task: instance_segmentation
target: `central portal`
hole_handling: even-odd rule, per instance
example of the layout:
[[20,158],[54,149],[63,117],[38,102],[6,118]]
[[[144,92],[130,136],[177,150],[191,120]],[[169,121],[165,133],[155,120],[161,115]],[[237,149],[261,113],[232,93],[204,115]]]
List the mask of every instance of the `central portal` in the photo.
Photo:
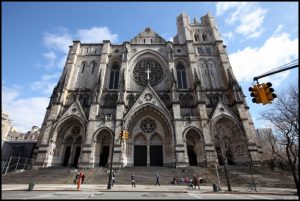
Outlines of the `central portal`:
[[141,145],[138,145],[134,146],[134,166],[147,166],[147,146]]

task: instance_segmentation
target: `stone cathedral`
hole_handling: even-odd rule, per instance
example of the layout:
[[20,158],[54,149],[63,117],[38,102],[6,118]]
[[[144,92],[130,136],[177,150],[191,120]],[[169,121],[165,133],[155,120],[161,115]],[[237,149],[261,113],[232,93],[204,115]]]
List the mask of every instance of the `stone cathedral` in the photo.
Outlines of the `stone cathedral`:
[[[256,133],[243,92],[233,73],[226,50],[214,19],[209,13],[201,18],[199,23],[196,18],[191,22],[188,16],[182,12],[177,18],[177,35],[173,38],[173,42],[167,41],[156,33],[151,28],[147,28],[129,41],[116,45],[107,40],[102,43],[88,44],[83,44],[79,41],[74,41],[70,47],[67,59],[61,77],[53,91],[45,116],[35,152],[36,156],[34,167],[64,166],[69,167],[109,167],[112,158],[114,168],[122,168],[128,166],[160,166],[175,167],[200,166],[212,166],[217,162],[222,165],[225,161],[232,165],[247,164],[251,159],[254,164],[259,164],[260,149],[257,144]],[[124,129],[130,134],[127,140],[120,138],[120,134]],[[225,154],[222,146],[226,147]]]

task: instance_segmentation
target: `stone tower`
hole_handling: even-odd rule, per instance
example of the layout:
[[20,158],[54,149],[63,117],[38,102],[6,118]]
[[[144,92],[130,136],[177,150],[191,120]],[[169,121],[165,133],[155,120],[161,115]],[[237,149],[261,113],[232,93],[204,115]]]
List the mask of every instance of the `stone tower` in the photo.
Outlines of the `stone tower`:
[[[131,40],[119,45],[115,45],[106,40],[99,44],[83,44],[79,41],[74,41],[70,49],[64,69],[60,79],[52,94],[42,126],[38,144],[37,156],[34,167],[62,166],[87,166],[91,167],[102,166],[108,166],[112,152],[113,138],[113,167],[138,166],[164,166],[175,167],[198,166],[209,166],[214,164],[217,158],[221,165],[225,160],[230,164],[245,164],[251,159],[255,163],[260,164],[259,160],[256,135],[252,120],[242,90],[233,74],[229,61],[227,53],[214,19],[209,13],[201,18],[201,23],[195,19],[192,23],[186,14],[182,13],[177,18],[177,33],[172,42],[165,40],[148,27]],[[129,138],[125,140],[119,137],[122,130],[128,130]],[[222,143],[227,141],[226,158],[222,157]]]

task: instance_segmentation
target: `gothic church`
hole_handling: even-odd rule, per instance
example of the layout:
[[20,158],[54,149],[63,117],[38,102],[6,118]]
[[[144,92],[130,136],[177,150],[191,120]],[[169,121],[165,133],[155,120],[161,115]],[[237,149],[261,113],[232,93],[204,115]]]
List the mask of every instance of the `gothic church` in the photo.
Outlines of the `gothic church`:
[[[188,16],[182,12],[177,18],[177,35],[173,38],[173,42],[167,41],[157,34],[151,28],[147,28],[132,39],[120,45],[111,44],[108,39],[98,44],[83,44],[79,41],[73,41],[60,79],[52,94],[50,102],[45,115],[37,145],[36,156],[34,167],[64,166],[73,167],[108,167],[113,153],[113,168],[120,168],[131,166],[165,166],[170,167],[211,166],[218,161],[221,165],[225,160],[230,164],[244,164],[251,160],[259,165],[261,152],[257,144],[256,133],[243,92],[234,75],[229,61],[227,53],[214,19],[209,13],[201,18],[201,23],[195,19],[192,23]],[[129,134],[127,141],[119,137],[123,130],[127,130]],[[227,141],[225,154],[220,142]],[[225,159],[222,154],[226,155]]]

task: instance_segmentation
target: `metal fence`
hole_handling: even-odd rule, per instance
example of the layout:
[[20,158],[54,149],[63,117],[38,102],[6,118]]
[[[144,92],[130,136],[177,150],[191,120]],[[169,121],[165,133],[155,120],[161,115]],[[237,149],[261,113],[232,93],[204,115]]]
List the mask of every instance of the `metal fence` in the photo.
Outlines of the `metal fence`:
[[21,170],[27,170],[32,168],[32,165],[34,161],[34,159],[28,158],[15,157],[11,156],[10,158],[5,161],[2,161],[2,174],[6,175],[8,171],[9,172]]

